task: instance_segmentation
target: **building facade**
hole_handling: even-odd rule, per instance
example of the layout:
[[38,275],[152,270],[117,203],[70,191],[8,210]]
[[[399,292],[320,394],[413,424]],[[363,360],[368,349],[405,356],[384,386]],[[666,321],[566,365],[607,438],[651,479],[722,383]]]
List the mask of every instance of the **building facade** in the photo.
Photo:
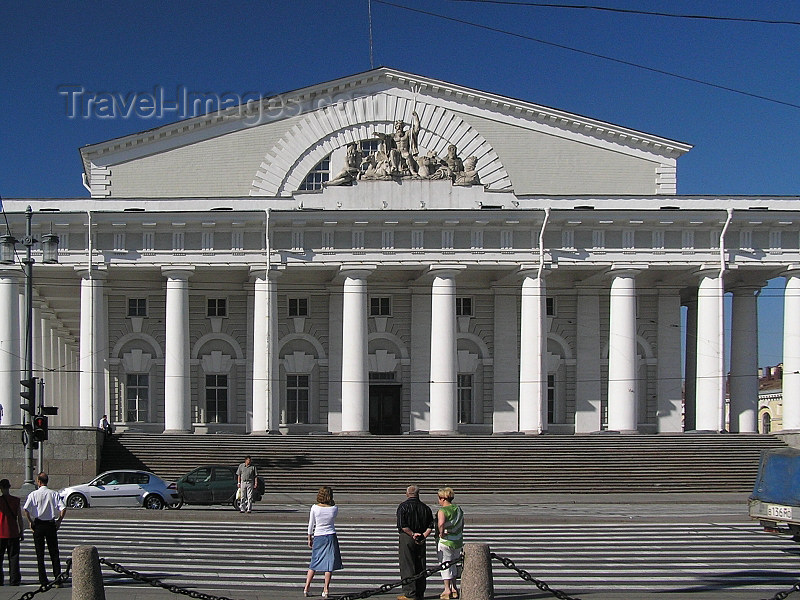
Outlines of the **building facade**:
[[[287,433],[587,433],[605,429],[623,432],[677,432],[688,430],[758,431],[757,292],[770,278],[786,276],[784,351],[784,429],[800,429],[800,207],[796,197],[677,196],[677,161],[689,145],[569,113],[384,68],[80,149],[89,199],[4,200],[11,233],[21,238],[27,204],[34,209],[34,237],[51,231],[60,237],[60,263],[35,265],[33,325],[35,373],[44,379],[47,402],[61,408],[53,424],[93,427],[104,413],[121,427],[147,431]],[[9,264],[0,274],[0,354],[5,425],[20,422],[18,383],[26,322],[21,269]],[[723,325],[724,293],[732,293],[732,325],[729,337]],[[730,347],[730,417],[726,417],[725,350]]]

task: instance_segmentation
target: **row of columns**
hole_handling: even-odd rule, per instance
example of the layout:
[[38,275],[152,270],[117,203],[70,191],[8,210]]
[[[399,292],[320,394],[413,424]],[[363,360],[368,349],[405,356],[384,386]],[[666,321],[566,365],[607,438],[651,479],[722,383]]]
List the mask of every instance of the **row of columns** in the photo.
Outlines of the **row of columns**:
[[[686,373],[686,429],[718,430],[724,427],[724,343],[721,299],[724,289],[718,272],[701,273],[696,303],[689,305],[687,332],[687,354]],[[635,270],[612,272],[610,299],[608,351],[608,428],[619,431],[634,431],[637,427],[637,344]],[[78,391],[68,376],[47,375],[50,394],[80,398],[79,425],[92,427],[107,410],[107,317],[101,272],[82,271],[81,291],[80,380]],[[455,302],[457,268],[442,268],[432,271],[431,298],[430,432],[451,432],[457,429],[457,364]],[[367,282],[371,269],[343,270],[342,405],[342,432],[356,433],[369,431],[369,390],[367,328]],[[541,272],[523,272],[521,295],[519,398],[519,431],[537,433],[546,429],[547,384],[545,312],[546,286]],[[193,268],[166,269],[165,431],[191,431],[189,359],[189,284]],[[277,272],[264,269],[254,271],[253,432],[276,431],[279,424],[278,392],[272,388],[277,370],[277,330],[269,325],[277,322]],[[731,345],[730,426],[732,431],[757,431],[757,321],[755,287],[733,289]],[[26,311],[19,290],[18,271],[0,272],[0,389],[11,391],[3,394],[4,425],[20,422],[19,389],[23,337],[20,316]],[[800,429],[800,273],[789,272],[786,276],[784,319],[784,429]],[[49,314],[42,315],[34,307],[35,349],[38,364],[63,366],[76,358],[63,337],[49,327]]]

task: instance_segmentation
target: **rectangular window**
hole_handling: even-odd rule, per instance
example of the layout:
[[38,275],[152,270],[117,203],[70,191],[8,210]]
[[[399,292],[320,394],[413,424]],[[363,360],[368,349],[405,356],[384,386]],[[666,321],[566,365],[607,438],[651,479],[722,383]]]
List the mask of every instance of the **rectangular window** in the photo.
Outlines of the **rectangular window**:
[[145,298],[128,298],[128,317],[147,317],[147,302]]
[[458,374],[457,387],[459,423],[465,424],[472,423],[473,387],[473,374]]
[[126,422],[147,422],[148,418],[149,398],[149,374],[128,374],[126,380],[125,398],[126,416]]
[[370,316],[376,317],[379,316],[391,316],[391,297],[370,297]]
[[551,317],[555,317],[555,298],[551,297],[546,297],[546,316]]
[[309,423],[309,375],[287,375],[286,392],[286,424]]
[[456,316],[473,316],[473,303],[471,297],[456,297]]
[[228,375],[206,375],[206,423],[228,423]]
[[227,303],[226,299],[222,298],[209,298],[207,301],[207,317],[227,317]]
[[548,374],[547,379],[547,423],[555,423],[555,376]]
[[308,298],[288,298],[288,317],[306,317],[309,315]]

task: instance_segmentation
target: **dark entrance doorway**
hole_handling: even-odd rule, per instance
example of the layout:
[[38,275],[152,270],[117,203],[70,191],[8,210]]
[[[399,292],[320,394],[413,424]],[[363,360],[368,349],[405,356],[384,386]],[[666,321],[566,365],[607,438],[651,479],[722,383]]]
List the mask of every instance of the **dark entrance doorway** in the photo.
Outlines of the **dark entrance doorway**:
[[372,435],[397,435],[402,434],[402,384],[371,384],[369,388],[369,430]]

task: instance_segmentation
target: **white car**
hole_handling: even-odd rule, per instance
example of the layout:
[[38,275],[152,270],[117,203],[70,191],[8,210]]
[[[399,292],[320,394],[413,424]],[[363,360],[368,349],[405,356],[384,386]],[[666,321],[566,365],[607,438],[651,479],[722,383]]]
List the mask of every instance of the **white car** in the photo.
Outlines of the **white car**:
[[117,470],[102,473],[89,483],[65,488],[59,491],[68,508],[103,507],[120,507],[143,506],[149,509],[160,509],[177,503],[180,499],[175,483],[169,483],[150,472],[135,470]]

